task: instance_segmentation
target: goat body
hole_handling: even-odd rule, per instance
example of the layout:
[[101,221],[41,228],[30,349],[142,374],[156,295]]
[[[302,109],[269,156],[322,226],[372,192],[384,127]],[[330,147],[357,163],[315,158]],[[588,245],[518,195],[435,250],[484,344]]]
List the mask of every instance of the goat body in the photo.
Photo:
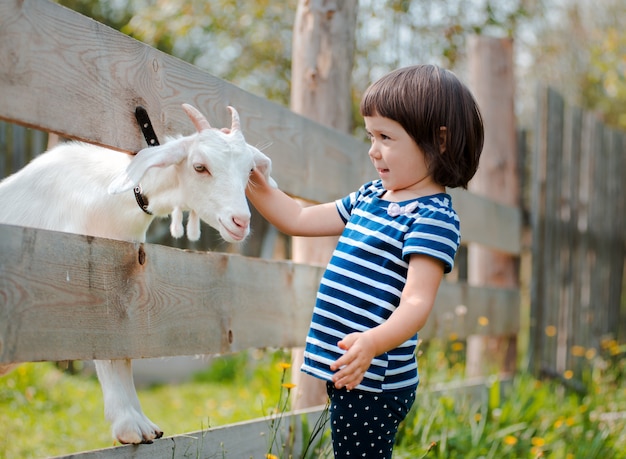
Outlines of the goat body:
[[[272,162],[259,151],[246,143],[241,131],[237,112],[232,107],[232,126],[229,134],[210,127],[203,114],[185,103],[183,107],[199,132],[189,136],[172,139],[160,146],[143,149],[134,156],[79,142],[62,144],[37,157],[21,170],[0,182],[0,223],[31,227],[136,242],[145,242],[146,232],[154,218],[172,215],[172,235],[182,236],[182,211],[190,211],[187,235],[196,240],[199,235],[198,217],[216,229],[225,240],[235,243],[244,240],[249,233],[250,213],[245,194],[250,171],[256,166],[269,178]],[[162,431],[143,414],[134,386],[131,360],[106,360],[94,362],[103,393],[105,415],[112,425],[112,436],[121,443],[136,443],[149,442],[162,436]],[[147,212],[141,209],[132,190],[141,183],[141,194],[148,199]],[[8,370],[8,366],[0,367],[0,374]]]

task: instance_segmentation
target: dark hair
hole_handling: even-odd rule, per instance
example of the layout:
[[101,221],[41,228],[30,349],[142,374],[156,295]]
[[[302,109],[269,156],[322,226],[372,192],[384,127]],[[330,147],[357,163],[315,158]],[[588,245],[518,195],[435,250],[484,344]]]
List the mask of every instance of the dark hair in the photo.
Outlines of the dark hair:
[[[461,187],[465,188],[477,170],[484,139],[483,121],[477,104],[468,88],[451,72],[433,65],[417,65],[396,70],[384,76],[371,85],[364,93],[360,106],[361,116],[381,116],[398,122],[413,139],[424,153],[429,170],[435,182],[450,188]],[[446,127],[445,151],[440,151],[440,127]]]

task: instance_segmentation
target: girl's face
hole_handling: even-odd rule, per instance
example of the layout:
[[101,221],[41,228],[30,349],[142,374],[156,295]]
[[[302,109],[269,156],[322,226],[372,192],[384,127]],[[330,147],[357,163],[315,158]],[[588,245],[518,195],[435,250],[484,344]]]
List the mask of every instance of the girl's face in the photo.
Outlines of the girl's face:
[[[409,191],[419,196],[442,191],[442,187],[433,182],[428,170],[423,152],[399,123],[390,119],[376,115],[364,117],[365,126],[371,141],[369,156],[381,179],[385,189],[392,192]],[[403,196],[402,199],[408,198]]]

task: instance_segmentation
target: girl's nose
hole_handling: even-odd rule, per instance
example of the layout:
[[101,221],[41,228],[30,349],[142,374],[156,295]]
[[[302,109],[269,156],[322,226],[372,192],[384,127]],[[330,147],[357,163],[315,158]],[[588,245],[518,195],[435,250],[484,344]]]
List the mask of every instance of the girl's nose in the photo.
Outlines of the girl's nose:
[[380,158],[380,154],[378,150],[373,143],[372,144],[369,149],[368,153],[371,159],[376,159]]

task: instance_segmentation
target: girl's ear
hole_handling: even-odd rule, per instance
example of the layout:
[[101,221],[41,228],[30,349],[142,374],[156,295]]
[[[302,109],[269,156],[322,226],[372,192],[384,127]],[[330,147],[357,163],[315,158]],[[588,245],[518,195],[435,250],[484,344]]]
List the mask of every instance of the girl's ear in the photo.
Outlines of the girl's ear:
[[446,126],[441,126],[439,129],[439,150],[442,155],[446,150],[447,130]]

